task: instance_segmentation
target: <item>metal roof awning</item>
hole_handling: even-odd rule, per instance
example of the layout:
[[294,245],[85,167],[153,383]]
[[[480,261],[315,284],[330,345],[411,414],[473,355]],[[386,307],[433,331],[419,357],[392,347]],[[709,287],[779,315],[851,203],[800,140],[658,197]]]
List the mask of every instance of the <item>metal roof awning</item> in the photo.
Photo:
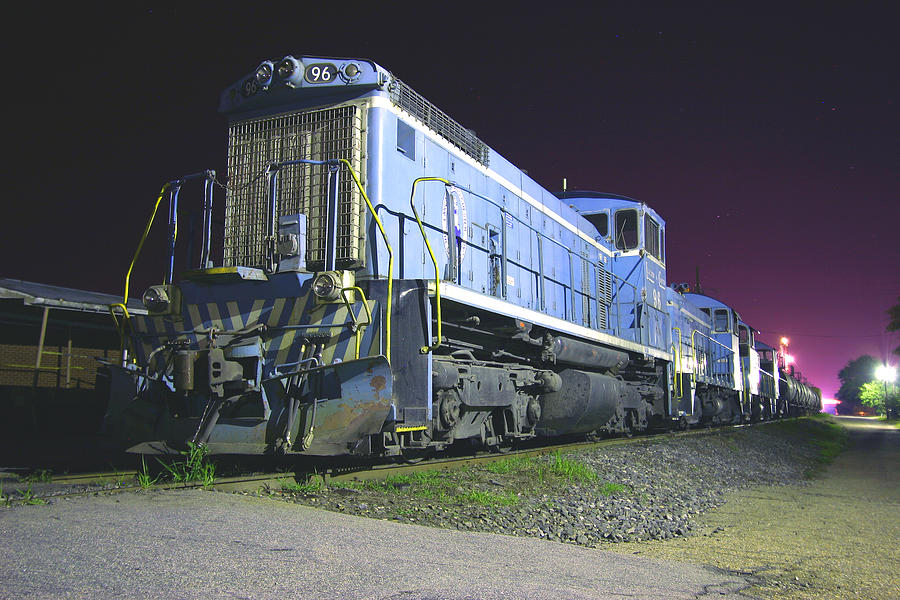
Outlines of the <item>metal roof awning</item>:
[[[93,313],[109,313],[109,305],[121,303],[123,297],[114,295],[13,279],[3,278],[0,282],[0,299],[19,299],[26,305]],[[139,300],[130,300],[127,306],[129,313],[144,315],[148,312]]]

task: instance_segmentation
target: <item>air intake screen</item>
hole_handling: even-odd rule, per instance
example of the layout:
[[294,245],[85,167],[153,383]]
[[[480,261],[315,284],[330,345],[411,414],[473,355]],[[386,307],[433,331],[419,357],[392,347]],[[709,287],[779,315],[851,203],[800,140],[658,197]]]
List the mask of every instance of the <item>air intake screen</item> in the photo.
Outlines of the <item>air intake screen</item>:
[[[266,228],[268,197],[268,181],[265,171],[269,163],[301,159],[316,160],[347,159],[363,180],[362,163],[362,107],[350,105],[330,109],[291,113],[233,123],[229,129],[228,156],[229,185],[226,200],[224,243],[224,265],[262,267],[266,264]],[[321,270],[324,264],[326,241],[327,166],[301,164],[281,168],[278,178],[278,216],[301,213],[307,216],[307,265],[309,270]],[[340,171],[337,264],[339,268],[358,268],[364,264],[364,205],[346,167]]]
[[415,116],[429,127],[483,165],[489,167],[489,148],[470,130],[465,128],[403,82],[395,79],[390,88],[391,99],[395,104]]

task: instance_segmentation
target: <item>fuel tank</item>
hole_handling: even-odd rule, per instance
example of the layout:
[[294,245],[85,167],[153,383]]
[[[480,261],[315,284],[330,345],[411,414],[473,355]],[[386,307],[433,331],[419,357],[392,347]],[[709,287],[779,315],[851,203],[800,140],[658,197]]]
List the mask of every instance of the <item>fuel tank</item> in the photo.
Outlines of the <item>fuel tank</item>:
[[536,428],[539,435],[551,436],[592,432],[604,426],[614,417],[622,414],[622,410],[625,405],[633,405],[641,402],[637,391],[620,380],[606,375],[572,369],[568,369],[559,373],[561,384],[559,390],[541,395],[539,399],[541,404],[541,418]]

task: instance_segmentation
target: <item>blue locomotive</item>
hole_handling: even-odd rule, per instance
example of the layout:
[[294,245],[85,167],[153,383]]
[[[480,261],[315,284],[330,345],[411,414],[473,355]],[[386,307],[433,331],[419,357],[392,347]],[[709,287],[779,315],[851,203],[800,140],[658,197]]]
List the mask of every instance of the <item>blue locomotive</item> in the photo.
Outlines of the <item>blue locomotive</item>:
[[[586,192],[550,193],[390,72],[370,60],[288,56],[267,62],[223,92],[219,109],[229,118],[222,264],[211,262],[214,172],[200,173],[165,184],[154,209],[169,199],[168,269],[163,282],[142,294],[148,316],[128,315],[124,303],[112,308],[123,335],[123,363],[109,366],[107,429],[143,453],[177,451],[188,442],[205,444],[213,454],[395,455],[442,449],[461,441],[495,449],[538,436],[597,435],[769,417],[817,409],[815,393],[778,369],[776,357],[761,362],[751,330],[730,307],[705,296],[681,293],[666,285],[665,221],[647,205],[623,196]],[[200,259],[176,281],[175,256],[180,247],[178,195],[191,178],[204,182]]]

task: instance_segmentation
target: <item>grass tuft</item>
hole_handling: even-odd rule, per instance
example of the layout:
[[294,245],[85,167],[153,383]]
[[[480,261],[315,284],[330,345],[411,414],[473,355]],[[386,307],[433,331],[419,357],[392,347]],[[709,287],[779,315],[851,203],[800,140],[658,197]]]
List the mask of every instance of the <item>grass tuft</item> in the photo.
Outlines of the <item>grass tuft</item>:
[[39,483],[47,483],[52,481],[52,470],[42,469],[40,470],[36,470],[22,477],[22,480],[26,482]]
[[622,492],[626,490],[625,485],[608,482],[602,485],[599,490],[601,494],[605,496],[610,496]]
[[44,499],[35,495],[32,489],[31,483],[29,483],[28,487],[25,491],[19,490],[19,492],[21,495],[21,503],[28,505],[46,505],[47,501]]
[[142,455],[141,459],[142,461],[142,469],[137,475],[137,482],[142,489],[147,489],[151,487],[159,480],[160,476],[152,477],[147,468],[145,457]]
[[321,479],[315,478],[306,483],[301,483],[294,480],[283,479],[279,480],[282,491],[291,492],[302,493],[306,494],[319,492],[325,487]]
[[550,456],[552,456],[552,461],[550,467],[551,471],[558,476],[569,481],[580,482],[590,482],[595,481],[598,477],[595,471],[588,465],[576,459],[564,457],[558,450]]
[[215,464],[208,459],[208,448],[203,444],[195,444],[188,441],[188,449],[181,453],[186,459],[169,464],[157,459],[175,483],[199,482],[205,487],[211,486],[215,480]]

